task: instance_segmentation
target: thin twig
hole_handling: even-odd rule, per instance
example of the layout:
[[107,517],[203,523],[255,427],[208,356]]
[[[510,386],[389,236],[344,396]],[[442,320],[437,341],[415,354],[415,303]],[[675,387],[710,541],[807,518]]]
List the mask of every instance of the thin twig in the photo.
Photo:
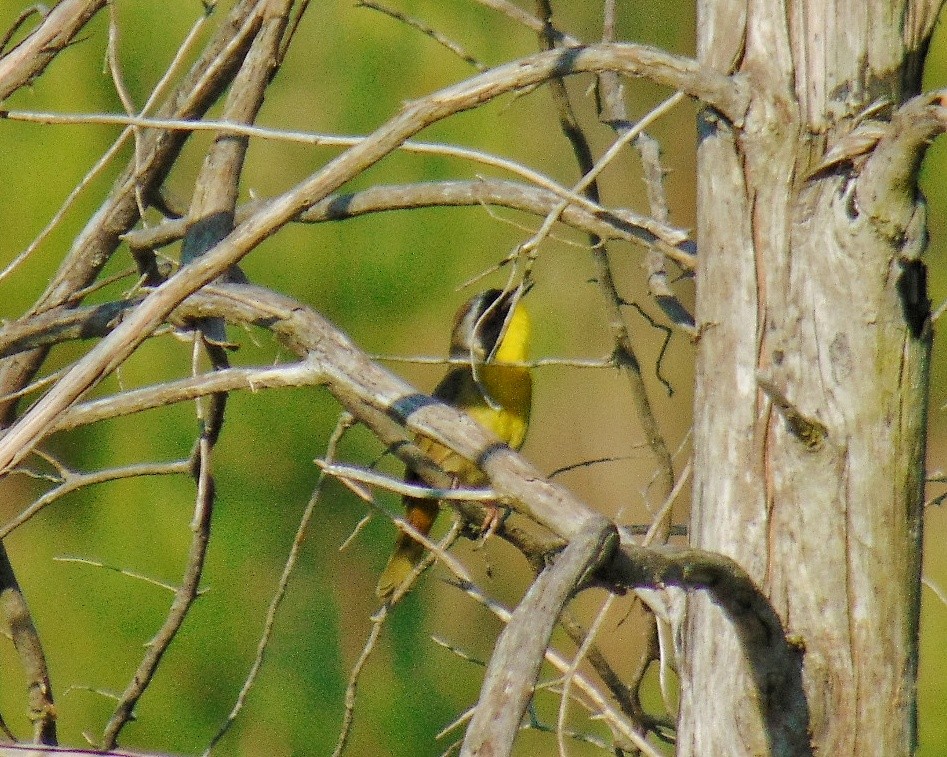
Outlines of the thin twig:
[[[258,137],[314,146],[350,148],[361,145],[372,137],[350,136],[287,131],[263,127],[208,120],[197,121],[103,113],[99,114],[69,114],[19,111],[0,111],[0,119],[47,124],[73,125],[78,124],[121,125],[180,132],[212,131],[229,136]],[[604,209],[579,194],[572,192],[545,175],[518,162],[479,150],[451,145],[417,142],[406,140],[397,149],[407,152],[457,158],[471,161],[485,166],[503,169],[530,181],[594,212],[600,212]]]
[[37,3],[22,10],[19,15],[0,40],[0,56],[4,56],[4,51],[11,40],[20,28],[32,15],[38,14],[42,20],[49,11],[42,4]]
[[332,757],[340,757],[345,751],[354,724],[357,690],[361,674],[371,654],[374,650],[385,621],[393,608],[409,589],[419,575],[438,559],[456,574],[458,565],[456,561],[444,559],[450,547],[460,535],[462,525],[459,518],[438,545],[427,544],[429,551],[407,580],[371,617],[372,627],[361,652],[350,673],[345,695],[343,715],[338,739]]
[[[542,33],[547,27],[547,23],[544,19],[533,15],[507,0],[475,0],[480,4],[501,13],[516,22],[537,33]],[[578,39],[553,28],[549,27],[554,44],[566,47],[576,47],[582,44]]]
[[4,539],[50,504],[70,493],[89,486],[136,477],[185,474],[189,472],[191,463],[186,460],[167,463],[149,463],[125,466],[86,473],[69,471],[64,475],[60,484],[42,495],[23,511],[0,527],[0,540]]
[[351,670],[345,693],[343,717],[338,740],[332,757],[341,757],[345,750],[354,722],[355,707],[358,684],[362,670],[375,648],[386,618],[388,609],[384,607],[372,617],[372,627],[361,652]]
[[[178,588],[174,585],[132,570],[125,568],[111,565],[95,560],[87,558],[64,556],[53,557],[54,561],[80,564],[115,572],[128,577],[133,578],[166,590],[172,593],[176,592]],[[198,592],[200,595],[206,592],[204,590]]]
[[342,464],[331,464],[316,459],[316,464],[326,474],[341,480],[355,481],[384,489],[398,495],[421,499],[485,502],[497,502],[498,494],[490,489],[474,489],[458,488],[444,489],[409,483],[378,472],[354,466]]
[[479,71],[484,71],[488,68],[475,58],[458,43],[452,40],[442,33],[417,18],[388,7],[373,0],[357,0],[354,6],[370,8],[403,23],[427,36]]
[[566,751],[564,740],[566,732],[566,720],[571,688],[579,666],[588,653],[608,612],[616,598],[615,594],[610,593],[606,597],[568,668],[564,673],[556,729],[557,740],[561,754],[565,757]]

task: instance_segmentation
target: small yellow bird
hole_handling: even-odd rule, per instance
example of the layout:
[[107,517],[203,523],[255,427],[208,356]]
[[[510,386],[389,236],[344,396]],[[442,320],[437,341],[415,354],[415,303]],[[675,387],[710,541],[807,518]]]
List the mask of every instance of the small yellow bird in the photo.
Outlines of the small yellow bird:
[[[530,317],[515,291],[508,292],[492,289],[475,296],[463,305],[455,315],[451,337],[450,358],[468,361],[468,365],[453,366],[431,395],[463,411],[513,449],[519,449],[524,441],[530,417],[532,385],[530,370],[520,364],[527,359],[531,330]],[[380,578],[376,592],[381,599],[387,599],[403,582],[422,558],[424,546],[402,531],[392,555]],[[420,436],[416,441],[421,450],[445,472],[467,485],[480,486],[487,480],[474,464],[441,445]],[[441,507],[436,500],[407,497],[403,499],[408,522],[422,534],[428,534]],[[405,477],[407,482],[420,482],[417,474],[409,468]]]

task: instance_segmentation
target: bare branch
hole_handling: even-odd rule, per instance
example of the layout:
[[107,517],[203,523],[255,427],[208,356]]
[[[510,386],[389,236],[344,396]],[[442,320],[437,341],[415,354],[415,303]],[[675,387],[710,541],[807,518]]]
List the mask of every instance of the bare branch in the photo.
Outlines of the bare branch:
[[[660,753],[655,748],[636,732],[635,725],[627,720],[622,713],[617,711],[610,700],[597,689],[583,674],[579,673],[573,677],[575,684],[591,702],[594,715],[603,719],[616,735],[616,743],[620,748],[630,750],[637,749],[649,757],[660,757]],[[483,594],[476,586],[470,584],[458,586],[466,593],[485,607],[505,624],[510,621],[512,614],[507,608]],[[545,659],[558,670],[564,674],[571,667],[571,663],[561,654],[550,646],[545,652]]]
[[373,0],[356,0],[355,7],[363,7],[372,9],[403,23],[427,36],[479,71],[483,71],[488,68],[475,58],[460,45],[421,20],[386,6]]
[[46,16],[42,23],[25,39],[12,50],[0,58],[0,101],[4,100],[20,87],[27,85],[42,73],[50,62],[64,49],[68,46],[80,29],[106,4],[106,0],[62,0]]
[[147,651],[122,695],[103,733],[102,744],[105,749],[112,749],[116,746],[118,735],[131,718],[135,705],[150,684],[163,656],[170,646],[183,623],[194,601],[199,595],[199,587],[210,536],[211,518],[213,510],[214,488],[210,470],[210,443],[206,435],[202,435],[199,442],[197,465],[197,487],[194,515],[191,526],[193,534],[183,578],[172,603],[164,623],[147,645]]
[[[34,313],[68,302],[75,292],[87,286],[107,263],[120,241],[120,235],[129,230],[139,219],[138,199],[141,194],[148,195],[165,178],[187,135],[175,132],[156,132],[143,135],[142,144],[123,174],[117,181],[110,195],[76,238],[68,254],[64,256],[59,268],[34,308]],[[261,8],[267,0],[240,0],[182,82],[158,111],[160,117],[197,118],[209,108],[228,84],[260,22]],[[0,395],[11,395],[23,387],[37,371],[45,357],[45,350],[37,350],[13,359],[0,361]],[[0,420],[8,422],[14,406],[11,401],[0,402]]]
[[729,557],[699,550],[662,547],[642,548],[622,533],[622,546],[607,572],[620,584],[632,588],[675,586],[689,590],[704,590],[728,617],[740,641],[758,690],[758,702],[773,754],[813,755],[809,740],[809,709],[802,683],[802,661],[804,650],[801,643],[788,640],[776,611],[743,568]]
[[[543,216],[550,214],[560,203],[561,195],[545,188],[508,180],[482,178],[473,180],[452,180],[399,185],[379,185],[349,194],[333,194],[301,212],[294,220],[303,223],[318,223],[343,220],[373,213],[427,207],[499,206]],[[596,211],[574,202],[568,202],[557,219],[576,229],[606,239],[616,239],[640,244],[657,245],[661,251],[684,269],[692,270],[697,263],[686,232],[623,208],[601,208]],[[136,230],[124,235],[123,239],[132,247],[157,247],[170,244],[182,238],[186,225],[185,219],[173,219],[152,228]],[[242,222],[263,205],[264,201],[251,201],[237,210],[237,221]]]
[[64,471],[62,483],[46,492],[19,514],[0,527],[0,540],[4,539],[46,507],[66,495],[83,488],[103,483],[144,476],[169,475],[177,475],[189,472],[191,465],[190,461],[179,461],[167,463],[148,463],[83,473],[77,473],[73,471]]
[[10,633],[27,681],[29,716],[33,724],[33,741],[38,744],[57,745],[56,722],[56,713],[46,659],[40,639],[24,596],[18,584],[4,544],[0,541],[0,611],[4,624]]
[[[535,32],[540,33],[545,31],[547,24],[545,20],[529,13],[508,0],[477,0],[480,4],[499,12],[516,22]],[[577,47],[582,44],[578,39],[553,28],[549,27],[554,44],[569,47]]]
[[79,361],[61,381],[41,399],[0,439],[0,473],[23,458],[48,431],[51,423],[80,396],[119,365],[184,298],[222,274],[266,238],[295,217],[303,209],[321,199],[398,147],[401,143],[425,127],[452,114],[481,105],[502,94],[560,76],[583,72],[615,69],[630,75],[646,75],[658,81],[702,96],[723,112],[742,117],[746,97],[740,86],[728,78],[704,70],[691,61],[637,45],[613,44],[544,53],[500,67],[406,105],[400,114],[378,129],[372,137],[346,151],[298,186],[267,204],[208,252],[185,267],[146,297],[145,301],[123,323]]
[[177,590],[177,587],[171,584],[132,570],[118,566],[108,564],[95,560],[87,558],[63,556],[53,558],[55,562],[73,563],[102,569],[108,571],[114,572],[127,577],[132,578],[173,593]]
[[[317,365],[330,391],[371,428],[386,436],[389,424],[404,424],[410,432],[436,440],[483,467],[494,489],[531,518],[569,540],[599,517],[564,489],[543,479],[542,475],[510,449],[497,446],[485,431],[460,412],[419,394],[401,380],[371,362],[342,333],[304,305],[256,286],[217,285],[191,297],[180,310],[188,316],[225,315],[233,321],[266,324],[290,347]],[[617,581],[619,585],[659,587],[669,585],[708,590],[732,618],[754,670],[758,670],[764,708],[775,708],[775,702],[791,702],[790,709],[767,712],[769,719],[779,719],[774,738],[783,738],[807,716],[798,682],[798,650],[786,641],[776,614],[745,574],[728,560],[696,551],[647,550],[627,541],[622,554],[598,576],[600,580]],[[409,444],[393,450],[422,473],[426,470],[416,457],[408,456]]]
[[590,518],[552,565],[542,572],[530,587],[495,646],[485,677],[478,704],[465,738],[461,756],[494,755],[498,757],[510,754],[522,718],[530,699],[554,627],[565,605],[590,573],[594,573],[601,564],[607,561],[618,540],[614,526],[602,517]]
[[[233,706],[226,719],[209,743],[204,753],[206,757],[227,733],[242,710],[247,696],[262,668],[279,609],[285,596],[289,581],[294,571],[316,508],[321,499],[325,481],[325,474],[321,474],[301,517],[277,586],[269,604],[254,660]],[[325,460],[332,461],[335,457],[338,444],[345,433],[353,425],[354,419],[347,413],[342,413],[327,444]]]

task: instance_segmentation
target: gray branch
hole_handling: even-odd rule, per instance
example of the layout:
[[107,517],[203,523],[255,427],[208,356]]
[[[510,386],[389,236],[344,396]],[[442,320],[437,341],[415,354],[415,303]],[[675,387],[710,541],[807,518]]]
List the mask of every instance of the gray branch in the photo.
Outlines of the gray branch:
[[487,670],[476,710],[467,731],[461,752],[462,757],[484,756],[497,757],[510,754],[525,711],[532,697],[533,691],[552,632],[566,604],[588,576],[596,572],[600,565],[608,561],[619,539],[615,526],[603,516],[591,517],[551,565],[545,569],[533,583],[516,609],[496,645]]

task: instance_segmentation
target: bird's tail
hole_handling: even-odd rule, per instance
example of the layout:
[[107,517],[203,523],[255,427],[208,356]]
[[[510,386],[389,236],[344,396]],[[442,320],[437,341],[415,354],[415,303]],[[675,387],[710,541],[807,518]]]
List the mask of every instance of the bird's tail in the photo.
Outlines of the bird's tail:
[[[386,601],[407,578],[421,560],[424,553],[423,545],[404,532],[400,532],[394,551],[380,577],[376,590],[377,597]],[[439,503],[435,500],[409,498],[405,496],[406,520],[421,534],[428,535],[440,509]]]

